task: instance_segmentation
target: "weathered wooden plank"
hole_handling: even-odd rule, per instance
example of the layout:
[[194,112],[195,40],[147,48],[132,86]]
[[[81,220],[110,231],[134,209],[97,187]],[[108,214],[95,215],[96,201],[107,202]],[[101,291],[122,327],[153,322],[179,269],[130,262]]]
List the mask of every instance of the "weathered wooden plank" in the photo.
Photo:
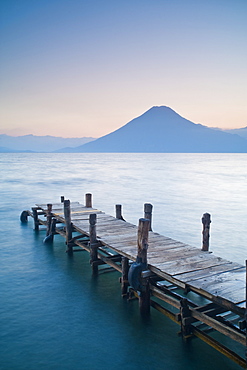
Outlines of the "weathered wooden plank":
[[[212,295],[219,296],[232,302],[237,303],[242,302],[245,298],[245,273],[246,275],[245,267],[240,268],[231,271],[225,272],[212,276],[208,275],[207,277],[193,281],[193,286],[201,290],[206,291]],[[189,284],[192,285],[192,282]]]
[[223,264],[206,268],[202,270],[198,270],[190,272],[184,273],[180,273],[176,275],[173,276],[176,277],[180,280],[187,283],[195,280],[204,278],[208,276],[213,276],[220,273],[230,271],[235,269],[239,269],[243,266],[237,263],[228,261],[224,264]]
[[194,248],[185,247],[183,248],[177,248],[173,250],[154,252],[149,252],[148,255],[148,263],[151,264],[161,263],[171,261],[178,261],[179,259],[183,260],[187,257],[191,257],[200,255],[201,251]]
[[175,261],[168,261],[162,264],[156,263],[154,265],[161,270],[165,270],[168,274],[172,275],[176,275],[179,273],[183,273],[202,269],[226,263],[227,261],[223,259],[220,257],[213,256],[213,255],[206,252],[205,252],[193,257],[189,257]]

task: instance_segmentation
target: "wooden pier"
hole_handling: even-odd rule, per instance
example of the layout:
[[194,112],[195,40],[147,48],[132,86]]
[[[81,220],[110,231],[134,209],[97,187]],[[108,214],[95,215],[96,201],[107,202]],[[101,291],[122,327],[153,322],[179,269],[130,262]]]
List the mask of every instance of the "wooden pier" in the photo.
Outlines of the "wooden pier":
[[[66,241],[66,252],[71,253],[84,249],[90,253],[90,261],[94,275],[106,264],[119,271],[121,284],[122,296],[130,299],[138,297],[141,315],[149,315],[151,306],[156,309],[180,325],[180,333],[185,340],[194,337],[198,337],[246,369],[247,365],[246,356],[246,336],[247,320],[246,297],[247,293],[246,266],[215,256],[209,250],[210,215],[206,213],[202,217],[203,229],[202,249],[193,247],[152,231],[152,204],[144,204],[144,217],[140,218],[138,227],[125,221],[122,216],[121,205],[116,205],[116,217],[110,216],[92,206],[92,194],[85,194],[85,205],[67,200],[61,197],[61,203],[45,204],[36,204],[31,211],[27,210],[21,213],[21,222],[27,222],[29,216],[34,217],[34,230],[39,230],[40,225],[44,225],[46,232],[45,242],[52,242],[56,234],[62,235]],[[217,341],[210,335],[211,331],[216,331],[238,343],[241,354],[235,352],[230,348]],[[198,297],[203,298],[203,304],[198,306]],[[188,297],[188,292],[194,292]]]

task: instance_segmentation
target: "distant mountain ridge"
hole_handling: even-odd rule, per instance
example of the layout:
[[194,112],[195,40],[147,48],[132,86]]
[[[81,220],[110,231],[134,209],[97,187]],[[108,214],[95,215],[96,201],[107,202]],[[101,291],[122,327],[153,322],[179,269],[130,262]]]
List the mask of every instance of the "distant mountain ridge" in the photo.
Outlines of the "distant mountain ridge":
[[140,116],[132,120],[125,125],[113,132],[100,138],[71,150],[71,152],[141,152],[160,153],[164,152],[191,153],[247,153],[247,140],[239,135],[227,133],[221,130],[217,130],[204,126],[200,124],[196,124],[182,117],[169,107],[163,106],[158,107],[156,106],[150,109]]
[[46,135],[48,136],[39,136],[31,135],[17,136],[17,137],[1,134],[0,137],[0,152],[46,152],[51,152],[59,150],[66,146],[71,147],[77,147],[93,140],[96,139],[91,137],[73,138],[65,138],[52,136]]
[[69,153],[92,152],[128,152],[163,153],[167,152],[174,153],[247,153],[247,127],[239,129],[228,130],[224,130],[217,128],[210,128],[200,124],[196,124],[184,118],[170,108],[165,106],[154,106],[138,117],[132,120],[120,128],[109,134],[96,139],[90,137],[78,138],[65,138],[49,136],[41,136],[29,135],[14,137],[6,135],[0,135],[0,152],[4,153],[13,152],[48,152]]
[[223,130],[225,132],[232,134],[236,134],[246,139],[247,139],[247,125],[246,127],[237,129],[233,129]]

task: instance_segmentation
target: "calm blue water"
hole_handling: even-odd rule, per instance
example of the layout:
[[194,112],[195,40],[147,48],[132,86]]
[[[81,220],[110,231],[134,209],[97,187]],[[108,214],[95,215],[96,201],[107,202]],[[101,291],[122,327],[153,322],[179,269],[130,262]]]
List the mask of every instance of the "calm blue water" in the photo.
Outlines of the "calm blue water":
[[1,194],[1,259],[0,274],[1,278],[0,349],[0,369],[176,369],[240,369],[235,364],[199,340],[185,344],[177,334],[179,327],[161,314],[152,310],[150,321],[145,322],[140,318],[137,301],[127,302],[122,299],[117,272],[100,274],[97,278],[92,278],[88,254],[83,252],[70,257],[65,252],[64,239],[57,235],[53,246],[43,245],[44,232],[34,233],[32,220],[26,225],[20,224],[19,217],[22,210],[29,209],[37,203],[49,203],[60,201],[60,196],[84,203],[84,193],[93,192],[93,202],[95,206],[111,214],[115,212],[115,203],[123,204],[123,214],[126,220],[136,224],[143,215],[143,204],[149,202],[153,204],[153,230],[194,246],[201,247],[201,216],[208,211],[212,216],[210,248],[216,255],[244,264],[247,257],[246,237],[247,223],[247,194],[246,190],[247,170],[247,154],[4,154],[0,155],[1,182],[0,186]]

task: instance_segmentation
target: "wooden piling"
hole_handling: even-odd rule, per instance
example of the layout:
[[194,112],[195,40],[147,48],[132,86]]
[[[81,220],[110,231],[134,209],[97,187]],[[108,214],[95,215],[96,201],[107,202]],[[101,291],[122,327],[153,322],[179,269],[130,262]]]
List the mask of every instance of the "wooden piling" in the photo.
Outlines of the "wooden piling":
[[89,227],[90,247],[90,262],[92,267],[93,273],[97,273],[98,271],[98,264],[95,262],[98,261],[98,245],[96,233],[96,214],[90,214],[89,219]]
[[33,207],[32,209],[34,222],[34,230],[38,231],[39,229],[39,222],[37,210],[37,207]]
[[47,215],[46,213],[47,220],[46,235],[46,236],[50,235],[51,230],[52,216],[52,204],[47,204]]
[[72,236],[72,228],[71,217],[70,200],[64,200],[64,214],[66,230],[66,238],[67,252],[72,253],[73,251],[71,242]]
[[145,203],[144,206],[144,218],[149,220],[149,231],[152,231],[152,213],[153,205],[149,203]]
[[124,219],[122,216],[122,205],[120,204],[116,204],[115,206],[116,214],[116,218],[121,220],[125,220]]
[[149,224],[149,220],[147,219],[141,218],[140,220],[139,218],[138,233],[137,239],[138,251],[137,255],[138,259],[138,262],[142,262],[143,264],[147,264],[147,258],[148,240]]
[[180,306],[181,324],[181,333],[184,339],[187,339],[191,334],[191,313],[189,308],[187,299],[186,298],[182,298],[180,302]]
[[[149,219],[147,219],[141,218],[140,220],[139,218],[138,232],[138,236],[137,240],[138,248],[137,260],[143,264],[143,268],[147,268],[147,258],[148,240],[149,226],[150,222]],[[139,305],[140,313],[145,316],[150,314],[150,296],[149,279],[147,278],[142,278],[142,289],[140,293],[139,300]]]
[[202,236],[203,234],[202,243],[202,251],[208,251],[209,249],[209,242],[210,232],[209,234],[210,228],[210,222],[211,224],[210,214],[208,213],[204,213],[202,219],[203,227]]
[[61,203],[64,203],[65,197],[63,196],[61,196]]
[[246,363],[246,369],[247,367],[247,260],[245,261],[246,269],[246,285],[245,283],[246,289],[246,299],[245,306],[246,304],[245,313],[245,322],[246,338],[246,354],[245,352],[246,359],[245,357]]
[[92,195],[91,193],[87,193],[86,195],[85,193],[85,207],[90,208],[92,208]]
[[129,259],[126,257],[122,257],[121,263],[122,267],[122,271],[121,284],[122,297],[126,296],[127,294],[129,284],[128,280],[129,264]]

